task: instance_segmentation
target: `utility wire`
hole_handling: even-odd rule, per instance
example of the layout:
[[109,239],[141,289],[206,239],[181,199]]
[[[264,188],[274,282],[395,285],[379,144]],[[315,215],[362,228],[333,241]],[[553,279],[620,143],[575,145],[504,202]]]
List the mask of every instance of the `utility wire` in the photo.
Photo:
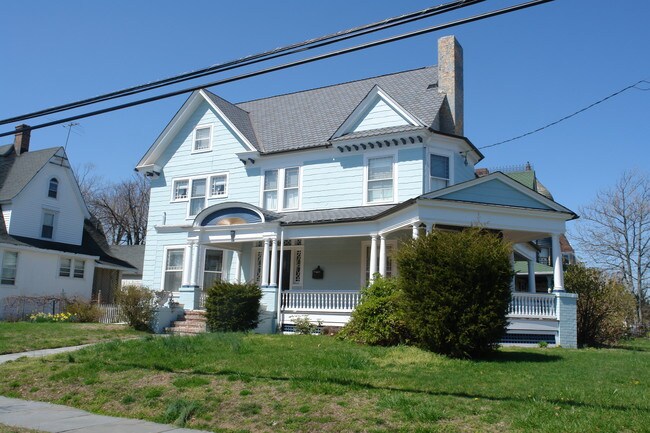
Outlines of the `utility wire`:
[[645,80],[641,80],[637,82],[611,94],[575,112],[543,126],[512,138],[484,146],[478,147],[478,149],[482,149],[494,147],[520,139],[524,137],[529,136],[558,124],[573,117],[594,107],[631,89],[646,91],[650,90],[650,88],[643,88],[637,87],[641,84],[650,84],[650,81]]
[[47,115],[136,94],[222,72],[322,47],[368,34],[413,22],[486,1],[487,0],[459,0],[424,9],[414,12],[334,33],[249,56],[159,80],[100,95],[94,97],[41,110],[26,114],[0,120],[0,125],[9,123],[13,123]]
[[[51,126],[115,111],[172,97],[202,89],[208,87],[212,87],[253,77],[333,57],[374,47],[453,27],[521,10],[554,1],[555,0],[533,0],[528,2],[477,15],[438,25],[432,26],[390,37],[306,58],[227,78],[143,99],[138,100],[123,104],[89,112],[68,117],[54,121],[35,125],[30,127],[31,130],[39,129]],[[0,133],[0,137],[14,135],[15,131]]]

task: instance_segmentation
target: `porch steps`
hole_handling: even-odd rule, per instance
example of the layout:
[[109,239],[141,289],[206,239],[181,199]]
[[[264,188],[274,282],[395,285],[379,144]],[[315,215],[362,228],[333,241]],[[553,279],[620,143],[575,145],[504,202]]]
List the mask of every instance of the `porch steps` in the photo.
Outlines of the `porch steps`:
[[194,335],[207,332],[206,329],[206,322],[205,311],[197,310],[186,310],[184,314],[184,318],[173,322],[171,327],[165,328],[165,333],[175,335]]

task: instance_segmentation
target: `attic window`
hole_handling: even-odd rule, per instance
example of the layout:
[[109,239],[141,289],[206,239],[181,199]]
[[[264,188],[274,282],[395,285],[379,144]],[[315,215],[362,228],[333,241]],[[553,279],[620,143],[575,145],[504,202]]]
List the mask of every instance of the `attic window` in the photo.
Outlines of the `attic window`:
[[56,199],[58,194],[58,180],[55,178],[51,178],[49,182],[48,195],[48,197]]
[[438,88],[438,83],[436,82],[437,83],[433,83],[428,85],[427,90],[434,89],[434,88]]
[[205,152],[211,150],[211,126],[203,126],[201,127],[197,127],[194,132],[193,148],[192,149],[193,152]]

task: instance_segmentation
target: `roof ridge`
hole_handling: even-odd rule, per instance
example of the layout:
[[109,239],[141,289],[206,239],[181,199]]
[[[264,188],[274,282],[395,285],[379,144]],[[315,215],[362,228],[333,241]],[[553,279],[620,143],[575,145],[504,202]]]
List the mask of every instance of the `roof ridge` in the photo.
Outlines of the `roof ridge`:
[[434,68],[438,65],[431,65],[427,66],[416,68],[395,72],[389,73],[353,80],[327,85],[291,92],[285,93],[254,99],[238,102],[233,104],[239,108],[239,105],[248,103],[261,101],[274,98],[308,92],[318,90],[339,86],[352,83],[375,79],[388,76],[402,74],[421,70]]
[[230,105],[247,114],[250,114],[250,112],[238,106],[237,103],[230,102],[230,101],[209,90],[206,89],[208,88],[203,88],[202,90],[226,103]]

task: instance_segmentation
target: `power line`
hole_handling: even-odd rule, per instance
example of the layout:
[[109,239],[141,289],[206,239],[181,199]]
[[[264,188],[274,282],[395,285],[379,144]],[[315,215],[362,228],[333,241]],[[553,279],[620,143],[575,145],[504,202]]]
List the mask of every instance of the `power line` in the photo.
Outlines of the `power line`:
[[413,22],[458,9],[480,3],[487,0],[458,0],[453,2],[431,7],[414,12],[353,28],[260,53],[174,76],[77,101],[13,117],[0,120],[0,125],[9,123],[13,123],[60,112],[136,94],[222,72],[247,66],[322,47],[357,37]]
[[[477,15],[443,24],[433,26],[374,41],[306,58],[227,78],[151,97],[68,117],[54,121],[38,124],[30,127],[31,130],[39,129],[51,126],[98,115],[160,100],[199,90],[203,88],[216,86],[245,79],[313,62],[386,44],[445,29],[509,13],[554,1],[555,0],[533,0],[528,2]],[[0,133],[0,137],[16,134],[15,131]]]
[[644,80],[639,80],[639,81],[607,96],[575,112],[543,126],[512,138],[484,146],[478,147],[478,149],[482,149],[489,148],[511,142],[536,133],[551,127],[571,118],[596,106],[606,101],[619,95],[628,90],[633,89],[645,91],[650,90],[650,88],[640,88],[638,84],[650,84],[650,81]]

